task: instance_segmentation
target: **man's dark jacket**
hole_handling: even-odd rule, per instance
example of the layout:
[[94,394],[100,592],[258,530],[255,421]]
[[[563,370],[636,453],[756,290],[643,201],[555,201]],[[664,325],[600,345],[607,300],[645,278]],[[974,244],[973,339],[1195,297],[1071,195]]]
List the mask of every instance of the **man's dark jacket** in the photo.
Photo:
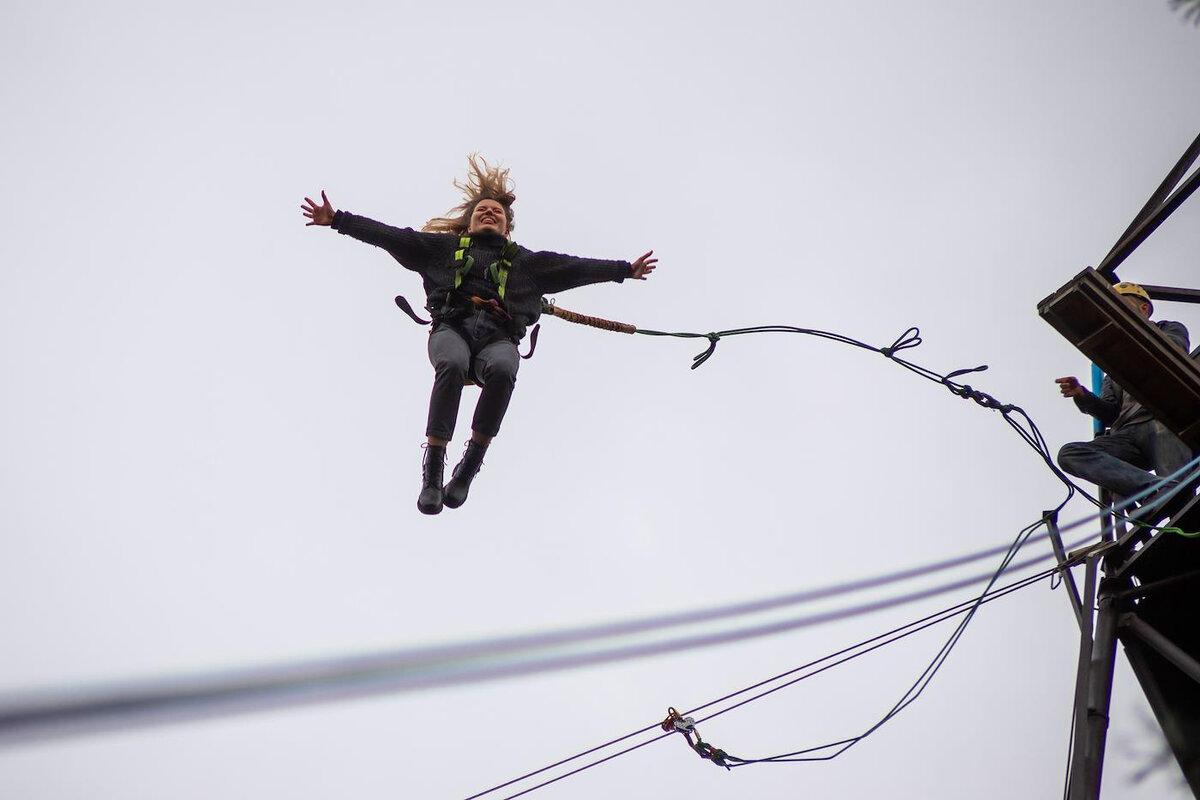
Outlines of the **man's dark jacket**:
[[[1153,415],[1124,391],[1122,387],[1106,375],[1103,379],[1100,396],[1087,392],[1074,398],[1077,407],[1082,411],[1096,418],[1105,426],[1115,431],[1127,426],[1151,420]],[[1189,334],[1187,328],[1180,322],[1164,320],[1153,323],[1165,333],[1167,337],[1187,353],[1190,347]]]
[[[621,282],[632,275],[632,265],[627,261],[588,259],[546,251],[537,252],[518,246],[518,251],[512,261],[502,305],[513,318],[513,334],[519,340],[541,314],[541,296],[591,284],[608,281]],[[455,252],[459,246],[459,236],[452,234],[430,233],[395,227],[344,211],[336,211],[331,225],[338,232],[384,249],[403,266],[421,275],[429,307],[435,311],[446,291],[453,289],[455,277]],[[473,296],[500,301],[497,287],[487,275],[488,267],[499,259],[507,238],[485,233],[472,235],[470,255],[475,259],[471,273],[465,276],[458,292],[463,296]]]

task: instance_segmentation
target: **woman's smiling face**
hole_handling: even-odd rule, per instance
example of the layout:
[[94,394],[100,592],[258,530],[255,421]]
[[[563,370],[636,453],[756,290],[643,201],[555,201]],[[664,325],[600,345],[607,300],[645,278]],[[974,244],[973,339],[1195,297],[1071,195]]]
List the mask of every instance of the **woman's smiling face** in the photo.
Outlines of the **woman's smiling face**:
[[471,234],[484,233],[491,233],[499,235],[506,235],[508,226],[507,216],[503,205],[496,200],[485,199],[478,202],[472,212],[467,232]]

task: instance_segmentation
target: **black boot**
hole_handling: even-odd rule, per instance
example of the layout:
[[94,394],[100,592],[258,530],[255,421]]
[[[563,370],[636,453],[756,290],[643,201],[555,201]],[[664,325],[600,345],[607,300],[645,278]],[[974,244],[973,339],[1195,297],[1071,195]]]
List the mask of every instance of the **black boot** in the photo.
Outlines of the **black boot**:
[[423,476],[422,487],[417,503],[418,510],[424,514],[431,515],[440,513],[443,508],[443,479],[446,451],[445,446],[426,444],[423,462]]
[[462,458],[453,470],[452,479],[445,485],[444,502],[447,507],[458,508],[466,501],[471,482],[474,478],[482,465],[484,455],[487,449],[487,445],[481,444],[472,439],[468,441]]

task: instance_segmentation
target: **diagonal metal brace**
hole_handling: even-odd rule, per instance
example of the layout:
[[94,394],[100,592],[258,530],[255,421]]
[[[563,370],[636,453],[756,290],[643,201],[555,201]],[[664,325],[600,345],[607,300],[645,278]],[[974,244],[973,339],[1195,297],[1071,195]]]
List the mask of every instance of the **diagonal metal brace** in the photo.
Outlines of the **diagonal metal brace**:
[[1044,511],[1043,517],[1046,523],[1054,553],[1061,567],[1061,572],[1071,606],[1082,632],[1084,628],[1083,607],[1078,588],[1067,564],[1068,560],[1057,523],[1057,510]]
[[1166,636],[1133,613],[1125,613],[1119,619],[1119,626],[1121,630],[1132,634],[1156,651],[1194,681],[1200,684],[1200,663]]

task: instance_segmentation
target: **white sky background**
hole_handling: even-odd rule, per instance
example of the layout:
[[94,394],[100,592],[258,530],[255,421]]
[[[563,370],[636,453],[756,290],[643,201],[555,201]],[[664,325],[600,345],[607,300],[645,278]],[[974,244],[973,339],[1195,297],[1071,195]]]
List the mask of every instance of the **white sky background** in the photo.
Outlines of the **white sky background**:
[[[0,690],[153,675],[470,639],[693,608],[849,580],[1004,543],[1063,497],[1060,485],[999,418],[866,352],[791,335],[730,338],[701,370],[687,369],[702,343],[613,335],[546,319],[536,358],[524,363],[511,412],[464,509],[425,519],[414,510],[430,373],[422,332],[391,305],[396,293],[420,299],[420,281],[375,248],[302,224],[299,201],[325,187],[336,207],[415,227],[459,201],[451,185],[472,150],[511,166],[518,190],[516,239],[533,248],[628,260],[653,246],[662,264],[650,281],[591,287],[560,296],[562,306],[654,328],[704,331],[775,322],[835,330],[882,346],[915,323],[926,341],[910,358],[940,371],[989,363],[970,383],[1031,413],[1053,445],[1089,435],[1088,421],[1056,395],[1054,376],[1087,373],[1086,361],[1036,315],[1036,302],[1103,255],[1199,130],[1200,32],[1161,2],[646,4],[244,4],[0,4],[0,220]],[[0,796],[16,798],[459,798],[762,679],[965,598],[964,594],[752,643],[564,673],[0,750]],[[986,607],[922,700],[834,763],[718,770],[668,740],[539,791],[533,797],[592,798],[1052,797],[1061,791],[1078,633],[1064,596],[1041,585]],[[893,704],[950,632],[942,627],[700,727],[706,740],[744,757],[770,755],[860,733]],[[1109,742],[1105,798],[1162,798],[1176,777],[1129,783],[1160,737],[1122,655]],[[1200,201],[1192,200],[1120,271],[1123,279],[1196,286]],[[1159,307],[1200,335],[1200,309]],[[458,432],[469,429],[470,389]]]

